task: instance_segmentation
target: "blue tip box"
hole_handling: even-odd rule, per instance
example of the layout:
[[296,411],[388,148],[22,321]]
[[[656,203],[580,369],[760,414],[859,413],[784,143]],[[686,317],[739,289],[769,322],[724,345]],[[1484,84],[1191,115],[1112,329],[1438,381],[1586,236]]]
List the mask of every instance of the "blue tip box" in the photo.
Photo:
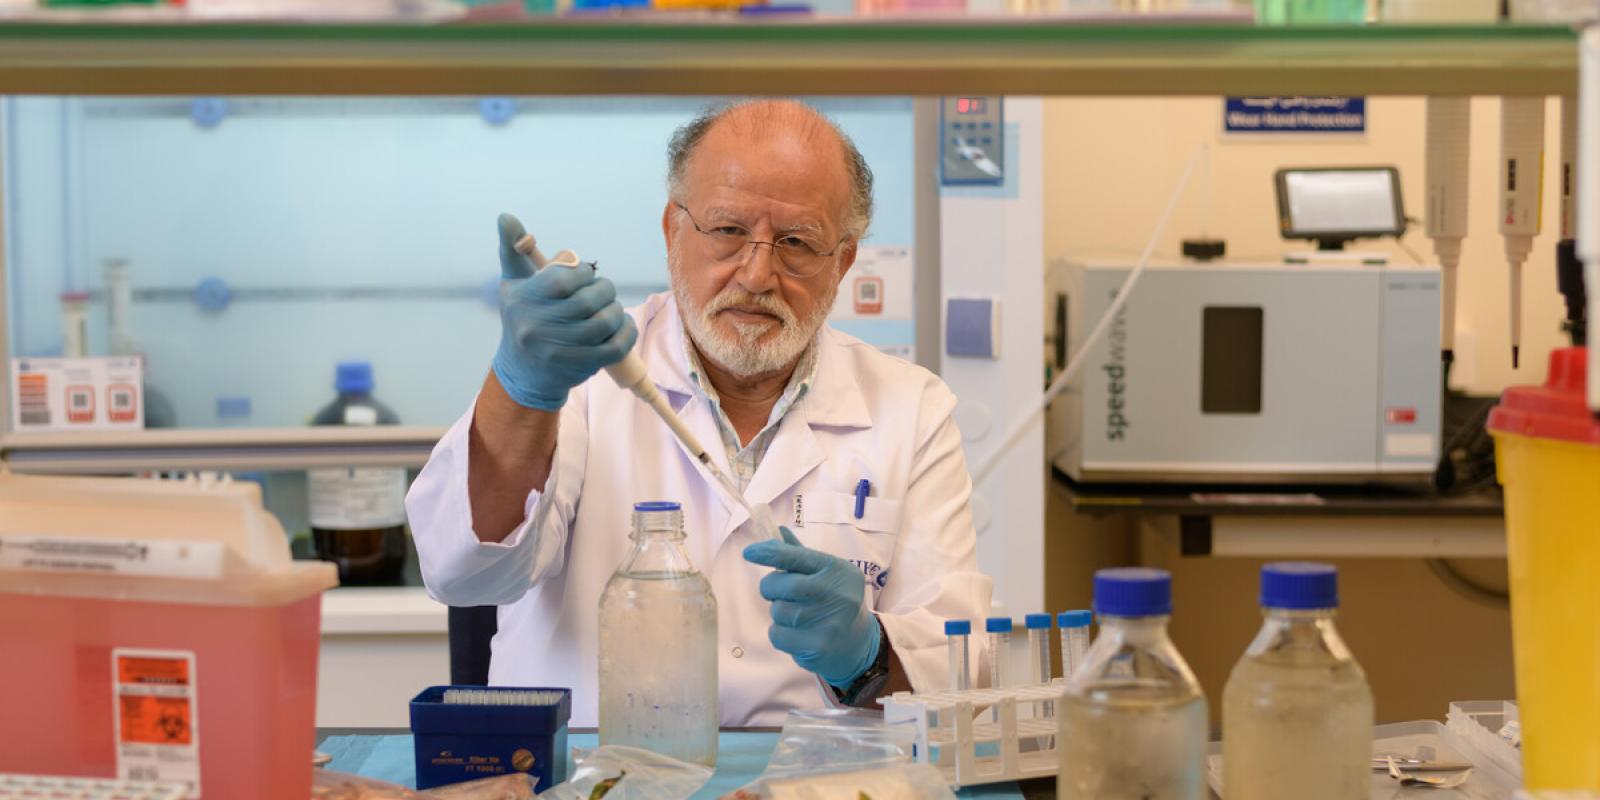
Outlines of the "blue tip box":
[[[567,728],[571,707],[570,689],[466,686],[433,686],[422,691],[410,702],[410,717],[415,749],[417,789],[423,789],[519,771],[537,777],[536,790],[541,792],[567,779]],[[445,692],[454,689],[489,693],[508,692],[549,692],[560,696],[558,701],[547,704],[454,704],[444,702]]]

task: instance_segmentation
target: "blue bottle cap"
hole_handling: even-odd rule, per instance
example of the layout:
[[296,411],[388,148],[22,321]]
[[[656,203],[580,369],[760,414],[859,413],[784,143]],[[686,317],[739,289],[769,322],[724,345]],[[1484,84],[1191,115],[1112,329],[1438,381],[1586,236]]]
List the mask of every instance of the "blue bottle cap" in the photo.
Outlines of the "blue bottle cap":
[[1094,609],[1096,614],[1104,616],[1138,617],[1171,615],[1171,574],[1164,570],[1145,568],[1114,568],[1096,571],[1094,578]]
[[1322,609],[1338,607],[1337,569],[1332,565],[1310,562],[1279,562],[1265,565],[1261,570],[1260,601],[1262,607],[1288,609]]
[[662,501],[635,502],[633,509],[636,513],[644,513],[678,511],[682,509],[678,502]]
[[1025,628],[1030,630],[1041,629],[1049,630],[1052,626],[1052,619],[1050,615],[1045,613],[1033,613],[1025,615]]
[[963,620],[946,620],[944,624],[944,631],[947,636],[954,635],[970,635],[971,631],[971,625],[970,621],[962,619]]
[[1011,632],[1013,628],[1013,622],[1011,618],[1007,617],[990,617],[986,619],[985,630],[990,633]]
[[1092,621],[1092,612],[1088,610],[1070,610],[1061,612],[1057,615],[1057,622],[1060,628],[1077,628],[1088,627]]
[[363,393],[370,392],[373,387],[372,365],[368,361],[342,361],[337,364],[335,388],[339,393]]

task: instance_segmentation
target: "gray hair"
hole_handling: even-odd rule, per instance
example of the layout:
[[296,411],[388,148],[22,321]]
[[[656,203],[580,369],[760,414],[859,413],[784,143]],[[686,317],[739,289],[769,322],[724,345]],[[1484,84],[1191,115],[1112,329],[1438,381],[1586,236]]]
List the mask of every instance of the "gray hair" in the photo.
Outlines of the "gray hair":
[[[835,122],[811,106],[795,101],[787,101],[808,111],[838,138],[842,148],[850,185],[850,193],[844,223],[846,235],[858,242],[864,237],[870,225],[873,208],[873,174],[868,164],[852,141]],[[668,191],[673,200],[680,199],[687,162],[706,135],[714,126],[734,112],[752,105],[771,101],[762,99],[744,99],[708,107],[693,119],[675,131],[668,145]]]

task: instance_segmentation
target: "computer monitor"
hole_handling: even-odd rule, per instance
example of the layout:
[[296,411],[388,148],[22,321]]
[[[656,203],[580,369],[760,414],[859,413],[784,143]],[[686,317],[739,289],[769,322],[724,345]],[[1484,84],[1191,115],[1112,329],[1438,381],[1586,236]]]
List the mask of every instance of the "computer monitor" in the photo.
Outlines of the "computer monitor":
[[1329,167],[1325,168],[1285,168],[1275,172],[1281,235],[1286,239],[1314,239],[1321,250],[1338,250],[1353,239],[1403,235],[1407,225],[1397,169],[1393,167]]

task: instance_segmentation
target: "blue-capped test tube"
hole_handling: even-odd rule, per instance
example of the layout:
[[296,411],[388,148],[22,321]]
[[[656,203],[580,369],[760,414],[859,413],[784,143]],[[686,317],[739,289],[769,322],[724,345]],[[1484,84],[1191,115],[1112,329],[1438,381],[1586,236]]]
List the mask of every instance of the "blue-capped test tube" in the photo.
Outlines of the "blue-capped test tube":
[[947,620],[944,626],[947,642],[951,688],[955,690],[966,690],[972,688],[969,657],[969,643],[972,624],[967,620]]
[[1060,634],[1063,668],[1061,678],[1062,683],[1069,680],[1077,667],[1082,664],[1090,645],[1089,627],[1092,620],[1092,613],[1088,610],[1068,610],[1060,613],[1057,618]]
[[985,627],[989,641],[988,661],[990,670],[991,688],[1002,688],[1005,684],[1005,679],[1008,672],[1008,658],[1010,646],[1010,634],[1013,628],[1013,621],[1008,617],[991,617],[986,620]]
[[1048,639],[1052,623],[1052,615],[1045,613],[1032,613],[1026,615],[1024,620],[1028,638],[1029,661],[1031,672],[1031,683],[1036,685],[1049,683],[1052,677],[1050,652]]

